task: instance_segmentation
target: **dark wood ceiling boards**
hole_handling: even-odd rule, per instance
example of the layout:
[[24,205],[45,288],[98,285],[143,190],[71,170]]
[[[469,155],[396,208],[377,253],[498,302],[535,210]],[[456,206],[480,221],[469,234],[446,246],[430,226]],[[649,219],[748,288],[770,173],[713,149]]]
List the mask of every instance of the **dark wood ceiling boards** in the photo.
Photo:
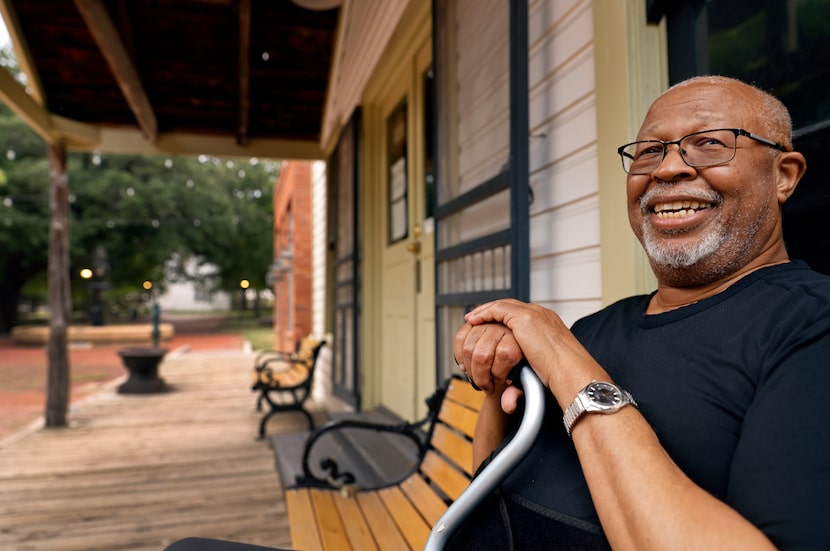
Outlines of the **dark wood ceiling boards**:
[[34,72],[33,86],[39,86],[44,108],[51,114],[98,127],[131,127],[140,130],[149,143],[175,133],[232,137],[239,146],[256,139],[318,141],[335,37],[338,10],[310,11],[285,0],[2,0],[14,15],[17,33],[23,37]]

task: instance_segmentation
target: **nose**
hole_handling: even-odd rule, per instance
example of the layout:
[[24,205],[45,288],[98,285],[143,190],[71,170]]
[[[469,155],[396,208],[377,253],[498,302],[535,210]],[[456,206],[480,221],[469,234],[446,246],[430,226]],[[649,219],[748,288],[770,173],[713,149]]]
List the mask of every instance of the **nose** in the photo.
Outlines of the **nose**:
[[652,173],[652,177],[660,180],[666,182],[695,177],[696,173],[694,167],[689,166],[682,157],[679,144],[672,143],[666,145],[665,154],[660,164]]

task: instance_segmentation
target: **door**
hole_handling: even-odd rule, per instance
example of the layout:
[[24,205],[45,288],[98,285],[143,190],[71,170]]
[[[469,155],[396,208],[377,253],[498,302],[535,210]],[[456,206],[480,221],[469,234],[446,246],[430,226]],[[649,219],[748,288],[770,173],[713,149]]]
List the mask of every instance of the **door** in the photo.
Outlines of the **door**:
[[429,141],[427,137],[433,126],[427,123],[431,115],[428,108],[432,88],[430,67],[431,53],[429,40],[424,40],[418,48],[410,52],[388,80],[393,83],[381,103],[382,160],[381,165],[383,223],[381,243],[381,323],[379,329],[381,342],[380,401],[403,418],[412,420],[424,413],[423,399],[434,391],[434,368],[435,348],[433,228],[431,206],[432,180]]

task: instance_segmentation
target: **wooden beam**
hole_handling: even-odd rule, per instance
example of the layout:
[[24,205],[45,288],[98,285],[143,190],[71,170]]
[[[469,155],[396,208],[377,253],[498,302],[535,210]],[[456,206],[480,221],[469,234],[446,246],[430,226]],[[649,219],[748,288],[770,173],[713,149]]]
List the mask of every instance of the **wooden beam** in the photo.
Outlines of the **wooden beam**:
[[239,0],[238,8],[239,18],[239,60],[238,64],[239,112],[237,135],[237,143],[244,146],[247,142],[249,131],[250,103],[250,39],[251,17],[251,0]]
[[137,131],[128,129],[100,128],[100,142],[92,149],[73,147],[74,150],[96,150],[104,152],[144,155],[172,154],[181,155],[198,155],[202,154],[220,157],[235,157],[273,159],[319,160],[326,158],[316,140],[298,140],[255,138],[249,139],[247,144],[243,146],[237,143],[233,135],[219,136],[190,133],[180,133],[160,134],[156,143],[150,144],[141,139]]
[[0,99],[29,126],[48,143],[54,143],[56,139],[51,122],[50,114],[27,93],[25,88],[5,69],[0,69]]
[[220,157],[231,157],[272,159],[320,160],[326,157],[316,140],[297,140],[266,138],[249,139],[245,145],[239,144],[233,135],[222,136],[180,132],[159,134],[155,143],[149,143],[135,127],[100,127],[52,114],[48,119],[49,141],[62,143],[68,151],[97,151],[108,153],[146,155],[198,155],[202,154]]
[[152,143],[156,142],[158,131],[157,121],[151,104],[146,94],[134,65],[123,44],[102,0],[75,0],[75,4],[108,64],[116,79],[135,117],[139,127],[147,140]]
[[[57,115],[51,115],[51,125],[57,140],[64,144],[67,150],[71,151],[80,149],[85,150],[95,150],[99,148],[101,140],[101,133],[99,128],[91,124],[70,119]],[[135,134],[139,134],[139,130],[134,130]]]
[[10,0],[0,0],[0,9],[8,31],[20,69],[26,75],[27,81],[27,87],[34,100],[37,104],[45,107],[45,95],[39,75],[35,68],[34,62],[24,34],[20,28],[16,13]]

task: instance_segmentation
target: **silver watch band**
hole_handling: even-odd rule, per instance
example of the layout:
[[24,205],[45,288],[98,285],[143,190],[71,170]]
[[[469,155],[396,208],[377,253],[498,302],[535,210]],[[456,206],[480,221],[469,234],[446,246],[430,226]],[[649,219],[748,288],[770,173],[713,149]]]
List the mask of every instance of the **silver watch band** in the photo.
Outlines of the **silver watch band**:
[[576,420],[585,410],[579,395],[578,395],[566,409],[563,416],[563,423],[569,437],[570,437],[572,428]]
[[[586,412],[586,408],[582,401],[582,396],[585,389],[583,389],[566,409],[563,415],[563,424],[569,437],[571,436],[571,432],[574,425],[579,417]],[[620,391],[621,401],[619,407],[611,411],[599,412],[602,413],[613,413],[627,405],[632,405],[638,408],[638,405],[631,394],[627,391],[617,386]],[[590,384],[584,388],[587,388],[591,385]]]

